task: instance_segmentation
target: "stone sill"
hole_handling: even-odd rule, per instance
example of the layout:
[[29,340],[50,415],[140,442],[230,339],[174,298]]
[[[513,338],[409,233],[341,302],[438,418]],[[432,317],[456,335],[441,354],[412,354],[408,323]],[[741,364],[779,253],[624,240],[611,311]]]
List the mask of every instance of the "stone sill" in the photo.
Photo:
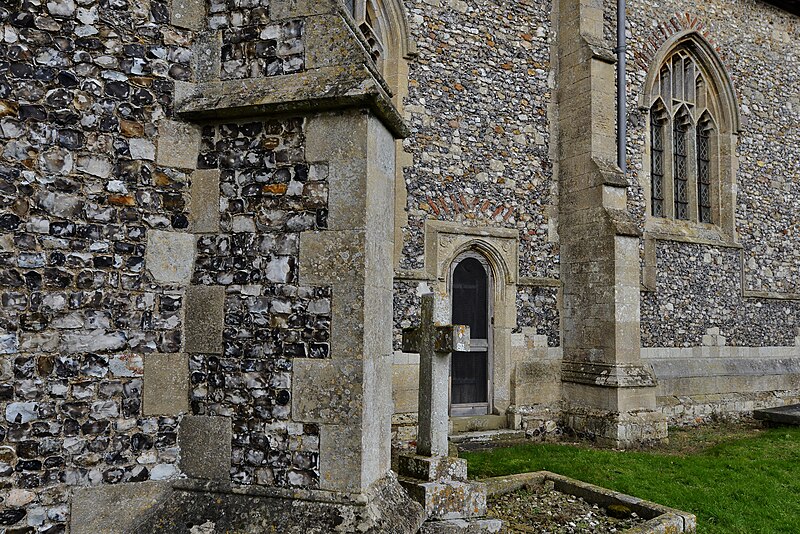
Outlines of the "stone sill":
[[800,300],[800,293],[782,293],[767,291],[747,290],[743,290],[743,297],[754,299],[777,300]]
[[641,517],[648,520],[643,524],[624,531],[629,534],[654,534],[666,532],[696,533],[696,517],[692,514],[627,495],[546,471],[540,471],[480,480],[486,485],[489,496],[517,491],[527,485],[543,485],[547,482],[552,482],[556,491],[582,498],[587,502],[604,507],[614,504],[624,505]]
[[649,239],[715,246],[726,248],[742,249],[744,247],[732,237],[723,233],[723,229],[713,224],[653,217],[648,216],[645,225],[645,238]]

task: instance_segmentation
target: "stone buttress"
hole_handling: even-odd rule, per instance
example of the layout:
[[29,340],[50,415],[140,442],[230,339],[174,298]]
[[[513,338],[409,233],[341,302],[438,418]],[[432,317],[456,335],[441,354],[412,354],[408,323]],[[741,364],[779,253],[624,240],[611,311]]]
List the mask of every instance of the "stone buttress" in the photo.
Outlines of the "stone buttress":
[[563,417],[568,426],[597,437],[599,441],[621,446],[667,438],[666,418],[655,412],[655,380],[651,370],[643,366],[640,353],[639,232],[626,207],[627,179],[613,162],[615,153],[614,58],[603,39],[603,2],[591,0],[560,1],[558,11],[557,68],[559,207],[559,233],[561,240],[561,273],[564,290],[563,311],[563,353],[562,374],[564,410]]

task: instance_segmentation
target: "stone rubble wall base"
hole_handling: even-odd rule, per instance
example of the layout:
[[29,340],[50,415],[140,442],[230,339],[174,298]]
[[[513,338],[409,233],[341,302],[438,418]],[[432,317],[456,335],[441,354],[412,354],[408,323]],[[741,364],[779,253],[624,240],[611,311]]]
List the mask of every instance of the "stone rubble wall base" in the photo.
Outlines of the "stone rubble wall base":
[[[363,494],[348,496],[313,490],[280,493],[258,488],[233,488],[228,485],[192,479],[184,479],[170,483],[142,483],[100,487],[78,493],[73,501],[73,516],[72,533],[91,532],[117,533],[166,532],[173,534],[216,534],[235,532],[243,534],[273,532],[300,534],[343,532],[412,534],[417,532],[425,519],[422,507],[410,499],[393,474],[389,473]],[[114,521],[103,521],[101,525],[93,517],[109,516],[103,510],[116,514]]]
[[788,391],[765,391],[757,392],[657,397],[658,410],[666,417],[670,425],[687,426],[722,421],[731,422],[752,417],[753,410],[796,404],[800,403],[800,390],[790,390]]

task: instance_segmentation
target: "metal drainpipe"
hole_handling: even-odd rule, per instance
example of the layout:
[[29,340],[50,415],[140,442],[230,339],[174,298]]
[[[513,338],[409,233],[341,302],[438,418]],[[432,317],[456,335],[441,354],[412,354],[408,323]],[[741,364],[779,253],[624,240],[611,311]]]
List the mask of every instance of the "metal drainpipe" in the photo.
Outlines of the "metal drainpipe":
[[617,46],[616,50],[618,63],[617,66],[617,147],[618,165],[622,172],[626,173],[626,149],[627,127],[626,82],[626,41],[625,37],[626,15],[626,0],[617,0]]

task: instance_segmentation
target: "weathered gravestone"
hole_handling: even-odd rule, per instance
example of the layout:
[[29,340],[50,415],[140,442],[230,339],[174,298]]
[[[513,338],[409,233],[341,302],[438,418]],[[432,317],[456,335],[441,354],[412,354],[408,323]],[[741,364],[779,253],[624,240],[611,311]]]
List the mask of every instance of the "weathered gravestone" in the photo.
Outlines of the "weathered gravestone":
[[758,409],[753,411],[753,415],[755,419],[760,420],[767,426],[772,426],[791,425],[800,426],[800,404],[794,404],[780,407]]
[[[447,302],[436,298],[434,294],[427,294],[422,297],[421,321],[419,327],[403,330],[403,351],[420,353],[419,404],[417,454],[402,454],[399,459],[400,481],[413,498],[422,504],[430,521],[460,520],[482,516],[486,511],[486,488],[483,484],[467,482],[467,465],[465,460],[448,456],[448,418],[450,360],[452,351],[469,351],[469,326],[447,324],[449,317]],[[470,523],[472,532],[477,526],[480,532],[496,532],[501,522],[484,520]],[[445,531],[459,531],[448,527]]]

